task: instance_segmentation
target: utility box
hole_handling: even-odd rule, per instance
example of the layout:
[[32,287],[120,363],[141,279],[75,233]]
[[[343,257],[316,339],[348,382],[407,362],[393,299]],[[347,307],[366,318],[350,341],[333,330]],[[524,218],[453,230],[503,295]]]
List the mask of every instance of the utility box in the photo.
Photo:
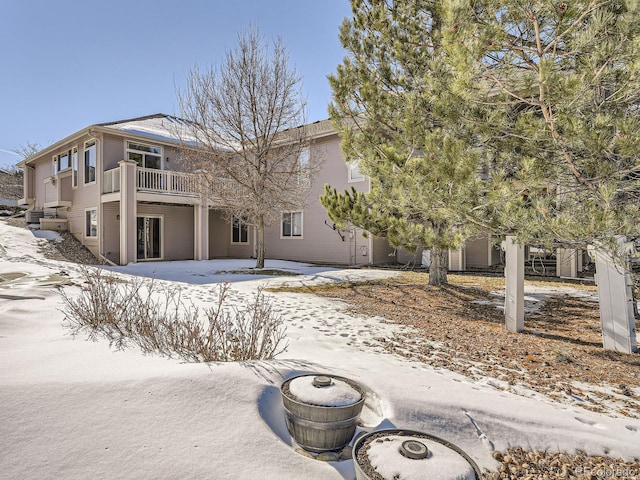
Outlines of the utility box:
[[38,224],[40,221],[40,219],[44,218],[44,211],[42,210],[27,210],[25,213],[25,217],[27,225],[28,224]]

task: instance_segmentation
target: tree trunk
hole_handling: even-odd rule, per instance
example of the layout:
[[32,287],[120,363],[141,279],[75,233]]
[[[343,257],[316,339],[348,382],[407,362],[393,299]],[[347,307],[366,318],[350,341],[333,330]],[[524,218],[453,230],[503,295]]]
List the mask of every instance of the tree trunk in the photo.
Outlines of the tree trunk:
[[431,260],[429,270],[429,285],[435,285],[437,286],[447,284],[448,260],[448,250],[435,246],[431,248]]
[[257,243],[256,248],[257,252],[256,257],[256,267],[254,268],[260,269],[264,268],[265,252],[265,240],[264,242],[265,234],[265,230],[264,217],[260,216],[257,227]]

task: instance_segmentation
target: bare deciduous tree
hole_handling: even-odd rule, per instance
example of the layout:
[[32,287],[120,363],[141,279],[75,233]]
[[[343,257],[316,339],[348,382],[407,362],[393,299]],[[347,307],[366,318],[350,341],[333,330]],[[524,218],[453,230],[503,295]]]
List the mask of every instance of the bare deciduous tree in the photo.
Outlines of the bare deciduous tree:
[[306,104],[300,89],[301,79],[294,69],[290,68],[288,54],[279,38],[271,44],[265,42],[255,27],[240,33],[236,47],[226,52],[223,63],[205,70],[195,67],[189,72],[186,89],[177,93],[179,108],[186,125],[186,137],[182,143],[182,160],[191,170],[200,173],[202,192],[215,205],[221,207],[227,219],[236,218],[256,229],[256,268],[264,268],[265,244],[265,227],[280,219],[282,211],[300,210],[304,203],[313,166],[318,162],[309,156],[307,131],[304,127]]
[[14,153],[18,155],[21,159],[25,159],[38,152],[43,148],[37,143],[28,141],[26,144],[20,146],[14,150]]

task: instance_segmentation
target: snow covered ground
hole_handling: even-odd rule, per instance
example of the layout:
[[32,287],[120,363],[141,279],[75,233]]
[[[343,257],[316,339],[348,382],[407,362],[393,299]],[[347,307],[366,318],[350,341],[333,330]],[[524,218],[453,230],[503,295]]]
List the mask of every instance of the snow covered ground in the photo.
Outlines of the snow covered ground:
[[[496,468],[491,452],[513,446],[553,451],[581,449],[591,453],[631,459],[639,454],[640,420],[610,417],[552,402],[536,394],[520,397],[495,388],[490,381],[472,382],[456,374],[388,354],[376,348],[373,338],[389,335],[397,327],[347,313],[342,303],[305,294],[267,293],[286,322],[289,350],[273,361],[195,364],[140,354],[136,349],[115,352],[106,341],[91,342],[70,336],[62,324],[64,318],[58,285],[78,277],[77,265],[48,260],[39,253],[38,244],[47,241],[26,230],[0,224],[0,479],[64,478],[245,479],[355,479],[352,461],[323,463],[297,454],[285,427],[279,389],[283,380],[300,373],[322,372],[343,376],[359,382],[369,391],[362,419],[366,430],[393,426],[422,431],[447,439],[464,449],[482,468]],[[241,261],[147,263],[115,268],[121,274],[144,275],[181,283],[184,295],[200,306],[214,300],[218,280],[233,281],[230,301],[244,303],[259,286],[385,277],[394,272],[374,270],[338,270],[284,262],[267,263],[268,268],[288,269],[302,275],[283,277],[263,277],[233,273],[253,264]],[[78,292],[78,286],[63,286],[70,292]]]

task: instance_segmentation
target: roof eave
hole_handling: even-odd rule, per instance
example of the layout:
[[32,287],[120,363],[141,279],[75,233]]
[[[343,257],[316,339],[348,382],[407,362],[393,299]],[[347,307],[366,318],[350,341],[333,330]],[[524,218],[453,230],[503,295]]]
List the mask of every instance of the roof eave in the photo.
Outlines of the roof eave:
[[92,125],[74,133],[50,145],[22,160],[18,166],[21,166],[21,168],[32,163],[36,160],[49,153],[50,153],[59,148],[66,143],[70,143],[79,138],[88,134],[90,130],[96,127]]

